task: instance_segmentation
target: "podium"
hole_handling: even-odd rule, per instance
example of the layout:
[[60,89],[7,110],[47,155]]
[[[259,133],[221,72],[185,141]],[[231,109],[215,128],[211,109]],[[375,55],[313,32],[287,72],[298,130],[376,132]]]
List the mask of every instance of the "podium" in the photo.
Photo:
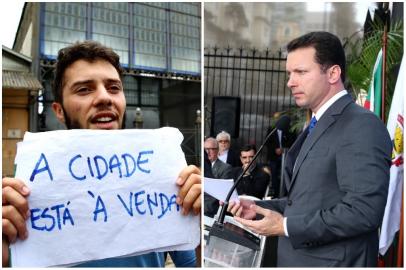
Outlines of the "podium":
[[218,217],[210,218],[204,215],[204,263],[205,267],[260,267],[263,256],[266,237],[255,234],[244,228],[230,216],[226,216],[223,224],[218,225],[215,221]]

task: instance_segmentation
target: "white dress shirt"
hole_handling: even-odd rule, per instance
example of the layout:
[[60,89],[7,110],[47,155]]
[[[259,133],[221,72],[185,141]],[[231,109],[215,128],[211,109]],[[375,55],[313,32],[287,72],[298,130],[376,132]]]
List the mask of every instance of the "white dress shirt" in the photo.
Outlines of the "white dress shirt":
[[218,155],[218,159],[219,159],[225,163],[227,163],[228,151],[229,151],[228,149],[226,150],[221,154]]

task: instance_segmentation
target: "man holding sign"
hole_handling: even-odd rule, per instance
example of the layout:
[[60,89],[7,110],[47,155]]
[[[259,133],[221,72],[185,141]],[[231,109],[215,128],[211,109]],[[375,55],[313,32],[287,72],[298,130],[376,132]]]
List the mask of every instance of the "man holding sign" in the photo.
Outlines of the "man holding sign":
[[[116,53],[96,42],[86,41],[63,49],[59,52],[53,89],[55,100],[52,106],[58,120],[65,124],[68,129],[84,129],[115,130],[123,128],[126,104],[121,77],[122,71],[119,61],[119,57]],[[3,232],[2,245],[3,266],[9,265],[9,243],[14,243],[18,239],[24,240],[28,238],[27,221],[31,220],[31,227],[39,218],[50,217],[43,213],[39,214],[31,209],[27,199],[33,193],[23,181],[13,178],[4,178],[2,190],[2,228]],[[79,174],[77,168],[86,163],[86,158],[78,154],[70,159],[69,166],[70,174],[75,181],[79,182],[91,177],[95,178],[98,183],[109,177],[108,172],[113,173],[113,168],[120,173],[120,178],[131,175],[128,170],[128,161],[132,160],[139,171],[149,173],[147,166],[148,160],[152,158],[153,150],[139,152],[135,158],[126,153],[121,155],[122,161],[110,156],[109,170],[100,173],[97,161],[109,159],[101,156],[93,157],[94,162],[92,166],[90,157],[86,157],[89,171],[87,175]],[[195,215],[200,214],[201,202],[201,181],[200,170],[195,166],[191,165],[184,168],[180,173],[176,181],[179,188],[178,194],[173,197],[184,216],[188,215],[191,211]],[[164,265],[164,257],[162,252],[152,252],[142,255],[107,259],[89,262],[82,266],[144,266],[155,267]],[[23,180],[32,182],[39,175],[45,175],[54,181],[52,173],[46,155],[42,154],[30,178]],[[148,203],[152,215],[152,206],[157,205],[158,198],[170,206],[170,201],[164,193],[155,194],[155,202],[140,191],[139,197],[144,194],[147,199],[137,201],[137,196],[134,197],[137,212],[142,202]],[[132,192],[129,205],[124,194],[117,194],[117,199],[127,211],[129,216],[133,216]],[[60,207],[58,206],[58,220],[62,216],[64,224],[75,224],[74,219],[68,211],[59,213]],[[192,266],[189,262],[195,262],[194,255],[186,251],[180,261],[185,266]],[[90,192],[86,195],[96,199],[99,204],[99,196]],[[162,210],[161,217],[165,214],[166,209]],[[133,232],[138,235],[143,232]],[[50,229],[44,226],[44,230]]]

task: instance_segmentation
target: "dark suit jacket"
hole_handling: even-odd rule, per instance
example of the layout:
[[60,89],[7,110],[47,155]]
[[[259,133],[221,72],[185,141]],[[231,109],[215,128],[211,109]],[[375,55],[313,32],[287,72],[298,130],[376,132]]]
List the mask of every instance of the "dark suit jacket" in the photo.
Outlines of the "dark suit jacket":
[[[282,156],[278,156],[275,152],[275,149],[279,148],[280,146],[279,142],[278,133],[276,130],[271,136],[267,144],[267,156],[269,161],[279,161],[281,157]],[[282,148],[288,148],[292,145],[294,138],[293,134],[290,132],[282,132],[281,140]],[[270,127],[267,132],[268,135],[271,131],[272,131],[273,127]]]
[[298,138],[287,154],[284,184],[287,191],[287,197],[273,201],[262,202],[266,207],[280,211],[287,219],[287,228],[289,237],[279,237],[278,246],[278,266],[303,267],[334,266],[355,267],[376,266],[378,255],[378,228],[382,222],[387,196],[392,145],[387,129],[375,115],[355,104],[348,94],[338,100],[324,113],[311,133],[307,136],[307,128]]
[[[205,167],[210,166],[209,168],[205,168],[205,177],[215,178],[220,179],[231,179],[232,177],[232,168],[230,165],[223,162],[221,160],[217,159],[215,162],[214,166],[209,170],[211,166],[211,162],[207,160],[208,162],[205,163]],[[217,213],[219,206],[219,202],[217,199],[206,193],[204,193],[204,215],[211,217],[212,217]]]
[[231,179],[232,177],[232,169],[231,165],[228,164],[221,161],[222,160],[217,159],[212,167],[212,173],[214,177],[214,178],[221,179]]
[[[269,175],[263,171],[263,168],[256,165],[249,175],[243,177],[241,181],[237,187],[237,193],[240,195],[247,195],[256,197],[262,199],[266,195],[265,193],[270,181],[270,175]],[[233,168],[233,178],[235,182],[243,171],[242,167]]]
[[234,149],[229,149],[228,152],[226,163],[232,166],[233,167],[238,167],[242,166],[240,158],[240,154],[233,150]]

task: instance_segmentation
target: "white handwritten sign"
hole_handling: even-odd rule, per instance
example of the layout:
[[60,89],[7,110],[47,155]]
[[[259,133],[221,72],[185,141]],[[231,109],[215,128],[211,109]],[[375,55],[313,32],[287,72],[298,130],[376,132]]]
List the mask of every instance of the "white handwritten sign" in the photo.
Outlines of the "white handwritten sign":
[[27,222],[29,238],[11,245],[12,266],[39,267],[62,265],[105,258],[141,254],[153,251],[194,249],[199,242],[199,217],[181,215],[181,210],[175,201],[178,190],[175,182],[179,173],[186,165],[185,158],[180,146],[184,136],[176,129],[170,127],[154,130],[117,130],[113,131],[97,130],[63,130],[40,133],[26,133],[23,142],[18,144],[16,160],[17,169],[15,177],[24,180],[31,191],[28,201],[31,215]]

